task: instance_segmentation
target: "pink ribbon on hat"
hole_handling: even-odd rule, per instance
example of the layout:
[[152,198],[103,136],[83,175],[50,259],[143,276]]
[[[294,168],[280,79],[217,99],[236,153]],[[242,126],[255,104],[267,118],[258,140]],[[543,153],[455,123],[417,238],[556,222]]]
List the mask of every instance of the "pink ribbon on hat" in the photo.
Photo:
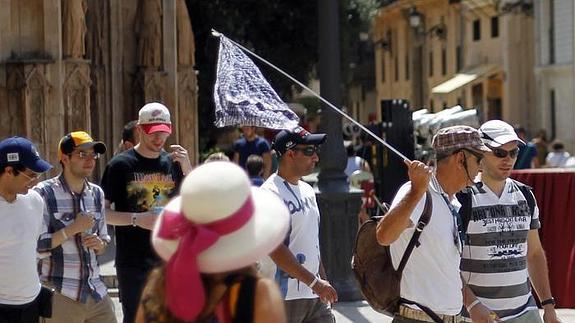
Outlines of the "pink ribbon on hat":
[[193,321],[201,311],[205,303],[205,293],[196,258],[204,251],[217,242],[221,236],[234,232],[250,220],[255,210],[251,195],[238,210],[226,218],[206,224],[198,224],[190,222],[181,212],[175,212],[164,209],[162,220],[158,233],[159,238],[171,240],[181,238],[180,242],[176,251],[167,263],[166,272],[166,290],[167,304],[171,312],[182,320]]

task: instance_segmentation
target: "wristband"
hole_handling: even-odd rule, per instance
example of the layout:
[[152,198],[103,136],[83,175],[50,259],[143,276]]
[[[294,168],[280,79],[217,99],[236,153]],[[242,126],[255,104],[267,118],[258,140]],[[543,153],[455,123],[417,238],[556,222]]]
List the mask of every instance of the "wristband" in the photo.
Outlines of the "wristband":
[[64,228],[61,230],[62,234],[62,235],[64,239],[65,240],[63,241],[68,240],[68,236],[65,231],[65,228]]
[[137,227],[136,221],[137,215],[134,213],[132,213],[131,223],[133,227]]
[[479,299],[475,299],[467,308],[467,312],[470,313],[473,307],[480,303]]
[[313,288],[316,284],[318,281],[318,277],[314,277],[314,280],[307,286],[312,289],[313,289]]
[[556,305],[556,303],[553,297],[550,298],[545,300],[541,302],[541,306],[550,305],[548,304]]

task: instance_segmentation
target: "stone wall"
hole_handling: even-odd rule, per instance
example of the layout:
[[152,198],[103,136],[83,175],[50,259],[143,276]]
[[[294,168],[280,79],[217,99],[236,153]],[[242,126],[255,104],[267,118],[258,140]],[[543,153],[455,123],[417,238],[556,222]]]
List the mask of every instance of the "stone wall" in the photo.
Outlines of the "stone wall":
[[104,0],[98,1],[76,0],[0,0],[0,95],[0,109],[5,115],[0,121],[0,138],[16,135],[29,137],[37,143],[41,151],[52,163],[57,164],[57,146],[60,138],[67,132],[82,129],[92,133],[94,138],[104,141],[109,146],[109,154],[101,161],[95,176],[98,176],[120,140],[124,123],[137,118],[138,109],[147,102],[162,101],[171,111],[174,131],[169,143],[179,143],[188,149],[193,163],[198,159],[197,81],[194,66],[194,39],[191,23],[184,0]]

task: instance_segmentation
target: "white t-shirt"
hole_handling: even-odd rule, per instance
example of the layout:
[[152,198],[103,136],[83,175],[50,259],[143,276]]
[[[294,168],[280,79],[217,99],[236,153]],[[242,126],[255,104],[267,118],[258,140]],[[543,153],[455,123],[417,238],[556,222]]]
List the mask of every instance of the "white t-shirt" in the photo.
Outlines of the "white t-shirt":
[[[288,182],[276,174],[272,174],[261,187],[271,191],[279,195],[287,206],[291,216],[290,229],[284,243],[290,250],[302,266],[319,278],[320,253],[319,244],[319,226],[320,216],[317,204],[314,190],[310,185],[300,180],[297,185],[293,185]],[[305,283],[289,277],[289,275],[278,268],[275,269],[275,278],[283,295],[285,300],[312,298],[318,297]]]
[[[463,306],[462,291],[462,284],[459,271],[460,255],[454,240],[456,229],[454,218],[445,200],[436,188],[430,185],[430,189],[433,205],[431,220],[424,229],[419,239],[420,245],[414,249],[404,269],[401,284],[401,297],[428,307],[438,314],[453,315],[459,314]],[[397,240],[391,244],[390,249],[394,268],[398,267],[404,252],[415,230],[415,225],[404,230]],[[424,195],[415,208],[410,217],[412,223],[417,224],[425,204],[426,196]],[[410,190],[411,183],[407,182],[399,190],[392,203],[392,207],[398,204]],[[451,202],[458,210],[460,205],[454,197]]]
[[37,270],[37,256],[36,251],[37,243],[41,229],[43,213],[43,200],[37,192],[30,189],[26,195],[18,195],[15,201],[10,203],[0,196],[0,272],[2,276],[0,280],[0,304],[21,305],[33,301],[37,296],[40,290],[40,282]]
[[550,152],[546,157],[546,165],[550,167],[565,167],[571,155],[567,152]]

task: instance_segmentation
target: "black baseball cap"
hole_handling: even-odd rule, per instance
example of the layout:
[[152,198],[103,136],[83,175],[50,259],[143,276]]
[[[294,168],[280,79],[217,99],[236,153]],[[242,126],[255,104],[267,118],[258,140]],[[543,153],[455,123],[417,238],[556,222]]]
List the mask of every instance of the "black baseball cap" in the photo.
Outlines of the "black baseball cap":
[[43,173],[51,169],[52,165],[40,158],[38,151],[34,144],[29,140],[24,137],[13,137],[0,141],[0,164],[5,165],[10,165],[21,164],[27,168],[37,173]]
[[275,137],[273,145],[274,150],[280,155],[283,155],[287,150],[291,149],[300,144],[307,145],[318,145],[322,144],[326,141],[327,135],[323,133],[312,134],[300,126],[292,130],[281,130]]

